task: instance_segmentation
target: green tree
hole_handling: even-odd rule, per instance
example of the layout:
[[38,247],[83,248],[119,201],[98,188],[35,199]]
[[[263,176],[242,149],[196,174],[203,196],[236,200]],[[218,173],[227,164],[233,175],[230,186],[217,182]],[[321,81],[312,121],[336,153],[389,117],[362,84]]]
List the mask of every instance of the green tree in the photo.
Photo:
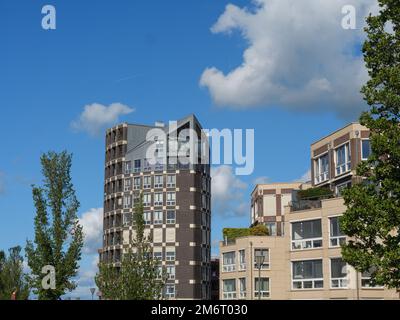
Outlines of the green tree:
[[352,186],[344,192],[344,198],[347,210],[341,220],[341,228],[352,239],[342,250],[344,260],[361,272],[372,271],[371,280],[373,285],[385,285],[391,288],[400,288],[400,152],[400,6],[398,0],[379,0],[380,10],[377,16],[369,15],[365,30],[368,36],[363,47],[363,52],[370,79],[362,89],[366,101],[370,107],[369,111],[362,114],[360,122],[370,129],[371,134],[370,138],[372,153],[368,160],[360,164],[356,171],[358,175],[365,178],[363,183]]
[[20,253],[22,248],[18,246],[9,249],[9,254],[7,258],[3,251],[0,251],[0,300],[10,300],[13,292],[16,292],[16,300],[24,300],[28,299],[30,292],[28,277],[23,270],[23,258]]
[[[46,300],[55,300],[60,298],[63,294],[76,288],[76,284],[72,280],[76,275],[83,245],[83,235],[82,228],[78,222],[77,212],[80,205],[76,197],[71,177],[72,156],[65,151],[60,153],[50,152],[41,156],[42,173],[44,178],[42,187],[33,186],[33,197],[36,213],[34,221],[35,233],[34,243],[28,240],[25,249],[29,267],[32,271],[32,286],[39,299]],[[53,266],[55,270],[55,289],[45,290],[42,285],[43,277],[47,275],[42,273],[42,268],[46,266]]]
[[120,266],[116,266],[107,261],[99,263],[99,271],[96,276],[95,281],[104,299],[117,300],[148,300],[161,299],[163,290],[166,280],[166,275],[165,270],[160,270],[161,264],[159,260],[153,258],[153,251],[151,245],[151,237],[144,234],[145,226],[143,215],[143,203],[141,197],[140,200],[135,206],[134,215],[134,228],[136,232],[135,238],[131,236],[130,242],[133,244],[134,250],[130,250],[124,254]]

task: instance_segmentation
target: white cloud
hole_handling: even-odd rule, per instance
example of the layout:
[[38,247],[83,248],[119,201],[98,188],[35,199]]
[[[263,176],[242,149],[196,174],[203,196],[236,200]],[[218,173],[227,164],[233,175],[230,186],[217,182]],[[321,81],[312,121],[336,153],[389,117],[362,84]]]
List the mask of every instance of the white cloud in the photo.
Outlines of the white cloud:
[[[200,84],[208,89],[214,101],[218,105],[241,109],[260,106],[278,106],[303,111],[333,111],[342,117],[354,117],[365,106],[359,92],[362,85],[368,79],[362,56],[354,53],[364,38],[363,30],[364,18],[370,11],[376,12],[376,0],[339,0],[331,1],[309,0],[253,0],[254,8],[240,8],[231,4],[227,5],[225,11],[211,29],[213,33],[230,33],[235,30],[240,30],[242,37],[247,41],[248,46],[243,55],[243,61],[241,65],[225,74],[215,67],[207,68],[201,76]],[[346,30],[342,28],[341,23],[344,16],[341,11],[343,5],[354,5],[357,13],[357,30]]]
[[265,176],[261,176],[254,179],[253,183],[254,185],[261,184],[267,184],[271,182],[272,181],[268,178],[270,177]]
[[84,236],[85,234],[83,252],[87,254],[92,254],[97,253],[97,250],[102,247],[103,222],[103,208],[93,208],[83,214],[79,221],[83,228]]
[[245,197],[244,192],[247,188],[247,184],[245,183],[234,175],[232,167],[226,165],[222,165],[218,167],[214,167],[211,169],[212,185],[212,201],[213,211],[221,215],[232,216],[242,216],[246,214],[248,210],[248,205],[244,198]]
[[113,103],[108,106],[96,103],[93,104],[85,106],[83,111],[77,120],[73,121],[70,126],[77,131],[85,131],[94,136],[95,135],[99,134],[101,130],[108,126],[112,126],[119,121],[120,116],[130,114],[136,110],[120,103]]
[[300,179],[299,179],[295,181],[304,182],[302,183],[310,182],[311,180],[311,170],[309,170],[301,176]]

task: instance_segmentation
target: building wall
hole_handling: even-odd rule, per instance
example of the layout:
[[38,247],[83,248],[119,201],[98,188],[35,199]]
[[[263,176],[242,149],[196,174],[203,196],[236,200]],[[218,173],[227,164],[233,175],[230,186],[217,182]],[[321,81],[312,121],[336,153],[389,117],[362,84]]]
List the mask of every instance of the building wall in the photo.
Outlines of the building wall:
[[[399,299],[399,295],[396,291],[382,288],[362,288],[362,276],[349,266],[346,267],[348,275],[346,288],[331,288],[331,275],[330,258],[341,258],[341,247],[330,247],[330,231],[329,218],[342,215],[345,209],[342,197],[322,201],[321,208],[293,212],[286,206],[286,214],[285,233],[283,237],[249,237],[239,238],[233,243],[220,242],[220,298],[224,300],[224,280],[246,278],[249,286],[246,291],[246,297],[241,296],[237,285],[236,299],[255,299],[255,293],[250,286],[258,276],[258,270],[251,264],[250,260],[255,248],[268,248],[270,253],[270,269],[261,271],[261,277],[269,277],[270,285],[269,296],[262,299],[382,299]],[[314,260],[322,259],[323,271],[323,287],[310,289],[293,289],[292,284],[292,262]],[[322,247],[297,250],[292,249],[292,223],[302,221],[317,220],[321,219],[322,231]],[[224,271],[224,254],[228,252],[236,252],[236,269],[229,272]],[[239,271],[238,253],[242,249],[246,249],[246,271]]]
[[[144,161],[149,143],[145,141],[149,130],[156,128],[152,126],[121,124],[107,131],[106,140],[105,182],[104,193],[104,228],[103,247],[100,251],[101,260],[113,264],[119,268],[123,254],[130,248],[135,249],[131,241],[135,236],[135,232],[131,222],[134,211],[134,206],[137,202],[140,194],[151,196],[151,203],[144,206],[144,212],[149,212],[152,218],[146,226],[145,234],[151,236],[154,253],[161,253],[161,265],[165,267],[175,267],[175,277],[168,280],[166,285],[174,287],[175,294],[170,298],[185,299],[211,299],[211,269],[210,265],[211,251],[210,239],[211,217],[211,186],[210,169],[208,164],[184,166],[153,166],[146,169]],[[197,129],[201,127],[197,120],[193,115],[178,121],[178,131],[181,126]],[[175,186],[167,186],[166,181],[168,176],[175,176]],[[159,211],[163,212],[163,220],[158,224],[155,220],[155,213]],[[155,186],[155,176],[163,176],[163,186]],[[167,203],[167,193],[175,193],[175,203]],[[163,194],[163,204],[155,204],[155,194]],[[175,221],[167,221],[167,211],[175,212]],[[166,256],[166,252],[175,252],[175,259],[171,262]],[[144,177],[150,177],[150,188],[144,188]],[[135,160],[141,160],[141,165],[139,169],[134,169]],[[135,178],[140,180],[139,188],[134,188]],[[156,127],[159,130],[168,132],[166,127]],[[164,141],[164,148],[167,148],[168,141]]]
[[270,231],[270,235],[276,235],[281,236],[284,231],[284,207],[294,200],[297,190],[307,189],[311,186],[306,183],[297,182],[295,183],[282,183],[262,184],[258,184],[253,191],[251,195],[251,215],[252,223],[257,222],[268,225],[275,224],[275,234]]

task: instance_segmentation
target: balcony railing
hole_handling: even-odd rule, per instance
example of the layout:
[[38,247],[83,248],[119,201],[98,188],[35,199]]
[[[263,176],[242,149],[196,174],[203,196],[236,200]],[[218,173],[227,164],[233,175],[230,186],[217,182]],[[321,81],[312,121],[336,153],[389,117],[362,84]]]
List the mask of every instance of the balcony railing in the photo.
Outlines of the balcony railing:
[[290,211],[292,212],[304,210],[317,209],[322,207],[322,203],[321,199],[315,200],[308,200],[304,199],[306,200],[291,201],[289,205],[290,207]]
[[228,300],[236,299],[236,294],[237,296],[236,292],[224,292],[223,295],[223,299]]

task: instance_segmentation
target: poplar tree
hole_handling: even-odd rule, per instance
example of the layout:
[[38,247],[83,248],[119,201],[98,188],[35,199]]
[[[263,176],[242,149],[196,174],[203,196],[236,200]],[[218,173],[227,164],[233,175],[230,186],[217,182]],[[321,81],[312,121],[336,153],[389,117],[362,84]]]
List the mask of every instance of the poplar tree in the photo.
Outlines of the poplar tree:
[[163,298],[163,291],[166,280],[166,273],[160,268],[161,262],[153,257],[152,241],[151,236],[145,236],[145,224],[143,214],[143,202],[141,197],[134,210],[134,228],[136,235],[130,239],[134,250],[129,249],[123,254],[120,266],[115,266],[109,261],[99,262],[99,271],[96,276],[95,280],[103,299],[110,300],[155,300]]
[[[75,193],[71,178],[72,155],[65,151],[60,153],[50,152],[42,155],[41,160],[43,179],[43,187],[33,186],[32,189],[34,205],[36,209],[36,214],[34,220],[35,236],[34,241],[27,241],[25,252],[28,260],[28,264],[32,271],[31,281],[34,293],[42,300],[56,300],[66,293],[76,288],[76,283],[72,280],[77,274],[79,268],[78,263],[81,258],[81,253],[83,245],[83,236],[82,227],[78,221],[77,212],[80,205]],[[51,266],[55,268],[55,289],[47,289],[42,286],[43,278],[50,274],[42,272],[45,266]]]
[[384,285],[390,288],[400,288],[400,152],[400,6],[398,0],[379,0],[380,12],[376,15],[368,15],[366,28],[367,38],[363,46],[364,58],[370,79],[362,89],[364,98],[370,107],[368,112],[364,112],[359,121],[370,130],[371,155],[367,161],[361,163],[357,169],[357,175],[363,177],[364,181],[344,191],[344,198],[347,210],[341,220],[341,229],[353,239],[341,249],[344,260],[361,272],[370,271],[372,285]]

